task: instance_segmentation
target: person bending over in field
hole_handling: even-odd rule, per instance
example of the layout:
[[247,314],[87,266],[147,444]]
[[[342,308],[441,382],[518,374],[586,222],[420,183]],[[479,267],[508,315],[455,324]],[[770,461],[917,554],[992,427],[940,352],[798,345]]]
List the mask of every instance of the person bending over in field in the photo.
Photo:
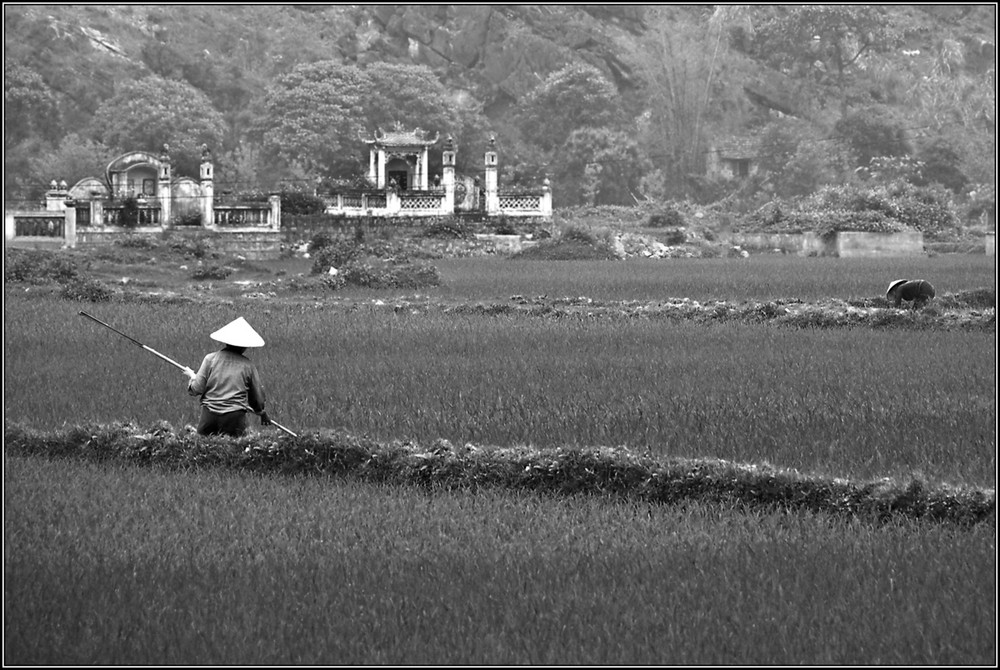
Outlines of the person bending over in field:
[[261,416],[261,425],[270,425],[269,417],[264,410],[265,394],[257,369],[243,354],[247,348],[264,346],[264,342],[260,335],[241,317],[209,335],[213,339],[225,345],[222,349],[205,356],[197,373],[186,367],[183,372],[189,379],[187,389],[190,395],[201,396],[201,411],[197,432],[202,435],[212,435],[221,434],[239,436],[245,433],[247,426],[245,415],[248,407]]

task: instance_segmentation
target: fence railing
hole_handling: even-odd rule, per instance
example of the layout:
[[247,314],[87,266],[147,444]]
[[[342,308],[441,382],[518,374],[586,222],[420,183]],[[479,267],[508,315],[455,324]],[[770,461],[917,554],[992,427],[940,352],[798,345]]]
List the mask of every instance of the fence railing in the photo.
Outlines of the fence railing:
[[65,233],[65,216],[61,212],[57,215],[41,213],[37,214],[23,214],[14,216],[14,236],[19,237],[32,237],[63,238]]
[[500,211],[513,210],[523,210],[540,211],[542,207],[542,194],[526,193],[513,193],[507,194],[501,193],[498,197]]
[[[140,226],[156,226],[160,225],[160,211],[159,207],[140,206],[137,210],[137,220],[135,225]],[[103,224],[113,226],[124,226],[123,206],[104,206],[103,211]]]
[[271,206],[252,206],[230,206],[214,208],[214,225],[218,226],[247,227],[259,226],[266,227],[271,225]]
[[432,210],[439,213],[444,202],[444,193],[404,193],[399,193],[399,200],[400,210]]

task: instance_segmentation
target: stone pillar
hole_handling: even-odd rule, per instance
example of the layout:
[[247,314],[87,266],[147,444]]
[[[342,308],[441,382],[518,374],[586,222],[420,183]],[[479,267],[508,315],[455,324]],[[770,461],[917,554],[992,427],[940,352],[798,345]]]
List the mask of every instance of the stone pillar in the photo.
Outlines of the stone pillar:
[[382,189],[386,187],[386,172],[385,168],[386,164],[386,156],[383,148],[379,148],[377,156],[377,174],[376,187]]
[[485,206],[487,215],[499,214],[498,174],[497,155],[495,148],[495,137],[491,137],[488,149],[485,154]]
[[165,145],[160,157],[157,194],[159,200],[161,216],[161,226],[165,229],[171,226],[172,204],[172,169],[167,145]]
[[103,228],[104,224],[104,198],[94,198],[90,204],[91,211],[90,212],[91,216],[90,221],[91,228],[94,229]]
[[421,189],[425,191],[429,189],[429,171],[428,148],[425,144],[420,160]]
[[377,185],[378,181],[378,177],[376,161],[376,149],[373,144],[370,148],[370,155],[368,177],[368,181],[373,185]]
[[552,215],[552,197],[550,184],[550,180],[546,177],[543,181],[542,192],[540,203],[541,215],[548,217]]
[[208,150],[207,145],[203,145],[202,162],[200,168],[200,179],[202,202],[202,227],[213,228],[215,223],[214,214],[214,168],[210,151]]
[[442,178],[442,185],[444,189],[444,194],[443,208],[446,215],[454,214],[455,208],[455,166],[456,154],[452,137],[448,136],[446,140],[442,154],[443,173]]
[[270,207],[270,216],[271,218],[270,227],[275,230],[280,229],[281,221],[281,200],[279,194],[270,194],[268,200]]
[[68,195],[68,187],[64,180],[58,183],[53,179],[50,184],[50,189],[46,192],[45,197],[46,211],[54,212],[66,210],[65,202]]
[[77,213],[75,206],[75,201],[68,200],[64,202],[65,211],[64,214],[64,245],[70,248],[75,248],[77,243],[76,225]]
[[14,214],[13,212],[5,212],[5,240],[12,240],[15,236],[16,231],[15,227]]

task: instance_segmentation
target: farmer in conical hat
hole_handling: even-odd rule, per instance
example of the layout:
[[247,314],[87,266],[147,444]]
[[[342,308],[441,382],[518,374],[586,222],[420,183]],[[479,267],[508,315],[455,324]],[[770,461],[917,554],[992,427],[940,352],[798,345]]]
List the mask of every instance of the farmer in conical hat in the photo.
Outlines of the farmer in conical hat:
[[189,379],[187,388],[190,395],[201,396],[201,413],[197,431],[203,435],[223,434],[235,436],[242,435],[246,430],[246,406],[260,414],[262,425],[270,425],[270,419],[264,411],[265,393],[256,367],[243,354],[247,348],[264,346],[264,340],[241,316],[210,335],[212,339],[225,345],[222,349],[205,355],[197,374],[189,368],[184,368],[184,373]]

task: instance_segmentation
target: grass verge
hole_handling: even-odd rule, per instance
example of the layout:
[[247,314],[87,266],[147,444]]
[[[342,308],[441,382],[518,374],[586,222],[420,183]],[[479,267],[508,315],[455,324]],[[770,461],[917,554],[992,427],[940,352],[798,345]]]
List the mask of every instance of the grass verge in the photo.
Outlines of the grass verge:
[[9,424],[5,426],[5,449],[9,454],[93,459],[178,466],[218,466],[248,471],[305,474],[348,475],[372,482],[474,490],[487,487],[559,494],[584,494],[645,503],[673,504],[688,501],[719,503],[739,508],[820,512],[880,522],[899,517],[972,525],[995,517],[995,491],[985,489],[932,486],[915,478],[901,483],[887,478],[863,483],[814,477],[761,464],[740,464],[722,460],[684,458],[657,460],[617,448],[536,449],[525,447],[479,447],[469,444],[458,446],[442,439],[424,445],[411,441],[380,442],[344,432],[318,432],[293,438],[206,438],[185,432],[177,433],[165,421],[146,428],[127,423],[73,427],[62,431],[41,432]]

